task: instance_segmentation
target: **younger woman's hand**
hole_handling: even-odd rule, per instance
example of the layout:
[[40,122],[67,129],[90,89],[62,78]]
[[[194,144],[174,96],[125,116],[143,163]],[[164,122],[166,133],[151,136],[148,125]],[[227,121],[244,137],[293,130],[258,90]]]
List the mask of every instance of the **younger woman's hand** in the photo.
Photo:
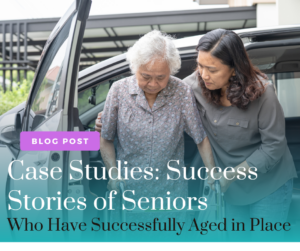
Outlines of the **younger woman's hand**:
[[213,178],[210,176],[207,181],[213,191],[215,191],[215,181],[218,180],[219,180],[222,192],[225,193],[231,184],[234,180],[229,180],[224,177],[223,172],[216,173],[215,171],[214,176],[214,178]]
[[102,112],[99,112],[98,115],[97,119],[95,121],[95,130],[99,132],[100,133],[101,133],[102,123],[101,122]]
[[223,175],[222,176],[219,181],[220,182],[221,190],[224,194],[225,193],[233,181],[231,180],[226,179]]

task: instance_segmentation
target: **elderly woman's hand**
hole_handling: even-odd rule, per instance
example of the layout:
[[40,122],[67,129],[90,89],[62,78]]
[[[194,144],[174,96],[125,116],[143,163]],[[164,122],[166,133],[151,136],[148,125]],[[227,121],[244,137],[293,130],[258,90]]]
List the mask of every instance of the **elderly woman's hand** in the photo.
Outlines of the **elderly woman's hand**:
[[118,173],[116,172],[112,172],[112,176],[114,179],[109,179],[109,181],[107,187],[108,190],[116,190],[119,194],[120,192],[120,183],[123,182],[125,188],[125,180],[123,178],[119,179],[115,179],[116,178],[118,177]]
[[119,180],[120,179],[115,180],[111,180],[111,178],[108,183],[107,188],[109,190],[116,190],[119,194],[120,192],[120,183],[123,182],[124,184],[124,188],[125,186],[125,181],[123,179]]
[[[214,186],[215,180],[219,178],[220,174],[220,172],[218,176],[217,174],[218,174],[216,167],[214,170],[214,174],[212,175],[210,170],[208,173],[208,175],[207,182],[210,187],[213,191],[215,191],[215,187]],[[213,159],[212,160],[213,162]]]
[[102,112],[99,112],[98,115],[97,119],[95,121],[95,130],[99,132],[100,133],[101,133],[102,123],[101,122]]

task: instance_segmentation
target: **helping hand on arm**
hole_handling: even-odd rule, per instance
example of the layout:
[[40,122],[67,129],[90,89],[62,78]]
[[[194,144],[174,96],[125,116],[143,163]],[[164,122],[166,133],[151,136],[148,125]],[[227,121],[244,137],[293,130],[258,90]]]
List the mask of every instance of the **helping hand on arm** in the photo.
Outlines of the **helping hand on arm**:
[[[222,192],[225,193],[231,184],[232,183],[238,179],[237,176],[237,172],[238,168],[242,167],[246,168],[244,172],[247,177],[250,173],[249,172],[250,167],[246,161],[243,161],[242,163],[233,168],[235,170],[227,171],[226,174],[227,179],[226,177],[225,179],[224,173],[215,173],[214,175],[215,179],[219,179],[219,180],[221,187]],[[214,190],[214,187],[211,188]]]
[[101,121],[102,113],[104,112],[99,112],[98,115],[97,119],[95,121],[95,130],[99,132],[100,134],[101,132],[102,125]]
[[206,136],[201,143],[197,144],[198,150],[200,154],[204,164],[208,169],[209,170],[208,175],[208,183],[213,190],[212,185],[213,185],[215,180],[211,177],[210,172],[215,165],[214,159],[210,143],[208,137]]

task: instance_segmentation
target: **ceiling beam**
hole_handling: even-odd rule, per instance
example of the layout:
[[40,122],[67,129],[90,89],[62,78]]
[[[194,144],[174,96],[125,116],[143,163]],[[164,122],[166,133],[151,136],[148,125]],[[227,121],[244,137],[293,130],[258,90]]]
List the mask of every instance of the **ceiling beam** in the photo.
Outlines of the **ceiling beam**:
[[[81,53],[85,53],[83,54],[89,53],[93,53],[110,52],[118,52],[127,51],[128,47],[108,47],[106,48],[100,48],[86,49],[82,49]],[[27,52],[27,56],[39,56],[42,54],[39,52]]]
[[[93,62],[97,61],[96,62],[105,60],[110,58],[112,57],[95,57],[93,58],[80,58],[80,62]],[[37,65],[39,61],[35,60],[33,60],[29,62],[32,63],[30,64]],[[1,60],[0,62],[1,64]]]
[[80,58],[80,62],[89,62],[102,61],[110,58],[112,57],[95,57],[93,58]]
[[[83,43],[96,42],[101,42],[101,40],[105,39],[106,41],[110,41],[117,40],[115,41],[123,40],[127,40],[125,39],[131,40],[135,38],[135,40],[137,40],[141,37],[138,35],[131,35],[129,36],[108,37],[96,37],[88,38],[84,39]],[[120,52],[127,51],[128,47],[107,47],[105,48],[90,48],[92,49],[86,48],[82,49],[81,53],[91,53],[112,52]],[[206,33],[210,30],[204,30],[202,31],[183,32],[173,33],[167,33],[170,35],[176,38],[182,38],[192,36],[201,35]],[[42,54],[39,52],[29,52],[31,51],[27,52],[27,56],[39,56]],[[31,42],[35,42],[33,41],[27,41],[29,46]],[[47,41],[43,41],[44,43]]]
[[[256,6],[249,6],[245,7],[221,8],[174,11],[164,11],[158,12],[138,13],[122,14],[104,15],[90,16],[88,20],[87,19],[86,29],[99,28],[122,27],[142,25],[156,25],[186,23],[218,21],[227,21],[251,19],[256,19]],[[0,24],[17,23],[27,23],[27,32],[39,32],[52,31],[60,18],[46,18],[44,19],[33,19],[0,21]],[[20,32],[24,32],[24,24],[20,28]],[[10,27],[6,27],[8,33]],[[2,25],[0,28],[0,32],[2,32]],[[15,32],[16,26],[13,32]]]
[[[122,41],[134,40],[138,40],[142,35],[127,35],[125,36],[105,37],[95,37],[83,38],[83,43],[90,43],[103,42]],[[170,35],[176,38],[181,38],[191,36],[200,35],[205,33],[208,31],[192,31],[188,32],[184,32],[168,33]],[[27,44],[29,46],[44,46],[46,42],[46,40],[30,40],[32,41],[28,41]],[[13,46],[17,46],[17,42],[13,42]],[[0,42],[0,46],[2,43],[3,42]]]

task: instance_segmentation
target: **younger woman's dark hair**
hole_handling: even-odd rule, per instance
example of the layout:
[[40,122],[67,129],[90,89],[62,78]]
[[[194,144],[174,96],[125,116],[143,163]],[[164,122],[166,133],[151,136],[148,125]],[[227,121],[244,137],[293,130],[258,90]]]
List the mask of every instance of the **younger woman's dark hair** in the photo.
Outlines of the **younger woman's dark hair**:
[[[239,36],[232,31],[223,29],[217,29],[207,33],[202,37],[200,39],[196,49],[198,51],[210,52],[211,55],[221,60],[223,64],[227,65],[231,68],[234,68],[236,76],[230,78],[229,81],[230,84],[226,92],[227,98],[231,103],[232,105],[242,109],[246,109],[251,101],[253,101],[262,95],[265,89],[261,79],[267,79],[266,75],[257,68],[253,66],[244,47],[243,43]],[[198,77],[200,86],[203,94],[209,102],[220,105],[221,89],[215,90],[210,90],[206,88],[205,84],[198,71]]]

